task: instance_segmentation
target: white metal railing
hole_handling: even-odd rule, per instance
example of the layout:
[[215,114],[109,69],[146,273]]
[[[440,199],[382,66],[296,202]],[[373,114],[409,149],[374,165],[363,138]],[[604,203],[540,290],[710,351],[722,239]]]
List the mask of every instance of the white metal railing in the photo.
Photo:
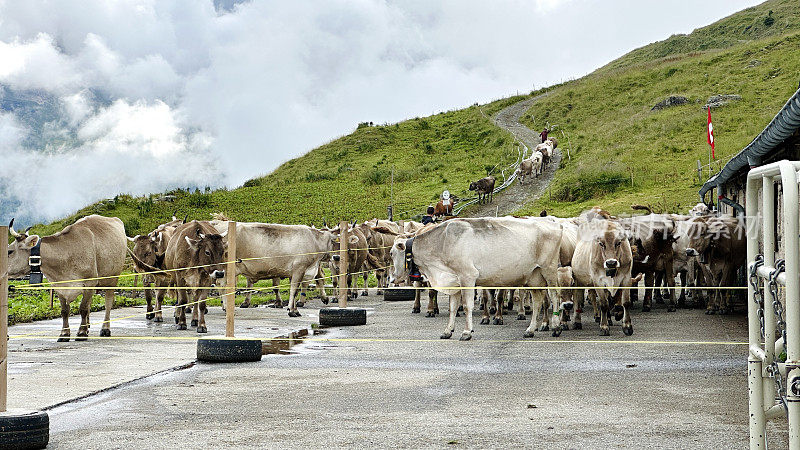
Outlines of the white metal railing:
[[[748,318],[749,340],[748,375],[750,442],[750,449],[762,449],[767,447],[766,420],[785,416],[788,420],[790,449],[800,449],[800,274],[798,265],[800,261],[800,222],[798,198],[798,173],[800,162],[784,160],[749,170],[746,194],[746,216],[755,226],[748,225],[747,235],[748,287]],[[774,183],[781,183],[783,189],[782,208],[784,260],[776,260],[775,235],[776,205]],[[778,294],[779,286],[783,287],[785,295],[782,302]],[[759,255],[759,240],[762,244],[764,255]],[[759,206],[759,190],[762,194]]]

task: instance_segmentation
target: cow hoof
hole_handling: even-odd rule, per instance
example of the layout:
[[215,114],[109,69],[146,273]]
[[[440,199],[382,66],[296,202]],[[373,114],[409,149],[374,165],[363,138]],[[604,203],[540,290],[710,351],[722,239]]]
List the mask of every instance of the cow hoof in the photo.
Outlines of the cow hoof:
[[197,329],[197,333],[207,333],[207,327],[205,326],[198,326]]
[[450,339],[452,335],[452,332],[445,332],[447,333],[443,333],[440,337],[440,339]]
[[302,315],[297,311],[289,311],[288,315],[290,316],[288,317],[299,317]]
[[412,309],[412,314],[417,314],[421,312],[421,309],[417,307],[413,308]]
[[428,318],[430,318],[435,317],[435,313],[428,311],[430,312],[427,312],[425,317]]
[[296,304],[297,307],[304,307],[304,302],[302,301],[297,301]]
[[667,308],[667,312],[674,312],[676,311],[676,307],[673,305],[669,305]]
[[602,336],[609,336],[610,334],[610,330],[607,328],[601,328],[599,334]]
[[627,336],[631,336],[633,333],[633,327],[631,326],[623,326],[622,330],[625,335]]
[[439,308],[437,307],[435,308],[434,309],[434,314],[438,315],[439,314],[440,314]]
[[526,318],[525,314],[521,314],[523,313],[517,315],[517,320],[526,320]]
[[103,337],[110,337],[111,335],[110,329],[101,329],[100,332],[100,336]]
[[472,336],[471,332],[463,332],[459,339],[461,341],[466,341],[470,340]]
[[376,293],[376,295],[380,296],[383,295],[383,291],[382,290],[378,290]]
[[78,334],[75,339],[76,343],[78,341],[86,341],[88,338],[88,333],[84,334],[78,333]]
[[184,323],[177,325],[177,330],[186,330],[187,328],[186,324]]
[[582,330],[582,323],[578,322],[573,324],[573,329],[576,330]]
[[492,322],[493,325],[503,325],[503,321],[502,318],[494,318]]
[[324,297],[320,299],[323,304],[327,305],[329,303],[329,299],[326,297]]
[[456,317],[460,317],[460,314],[457,310],[455,316]]
[[560,336],[562,331],[560,326],[554,328],[551,335],[553,337],[558,337]]
[[197,327],[198,325],[198,320],[194,319],[193,321],[192,319],[190,326],[193,327]]
[[651,310],[651,308],[652,307],[643,305],[641,311],[644,312],[650,312]]
[[480,324],[483,325],[488,325],[490,322],[489,318],[482,318]]
[[524,338],[530,338],[534,337],[534,332],[529,330],[526,330],[526,331],[523,335]]
[[154,318],[154,322],[158,323],[162,323],[163,321],[163,317],[161,316],[157,316]]
[[360,295],[363,296],[368,296],[368,292],[366,291],[362,291]]
[[57,340],[57,342],[69,342],[70,340],[70,336],[68,335],[64,336],[60,336]]
[[[492,315],[496,314],[497,311],[496,308],[492,307],[489,310],[489,314]],[[461,310],[460,308],[459,311]]]
[[149,320],[150,320],[154,319],[155,315],[154,313],[147,313],[146,315],[146,319]]

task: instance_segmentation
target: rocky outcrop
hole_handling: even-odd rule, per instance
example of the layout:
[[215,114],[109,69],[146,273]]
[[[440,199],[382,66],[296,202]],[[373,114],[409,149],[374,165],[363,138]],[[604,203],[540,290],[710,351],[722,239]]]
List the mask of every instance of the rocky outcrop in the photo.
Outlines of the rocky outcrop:
[[651,111],[655,111],[674,106],[681,105],[688,103],[690,101],[686,97],[680,96],[670,96],[655,105],[651,109]]
[[714,108],[720,107],[735,101],[739,101],[742,97],[740,95],[732,94],[721,94],[719,95],[714,95],[708,98],[707,103],[703,107],[703,109]]

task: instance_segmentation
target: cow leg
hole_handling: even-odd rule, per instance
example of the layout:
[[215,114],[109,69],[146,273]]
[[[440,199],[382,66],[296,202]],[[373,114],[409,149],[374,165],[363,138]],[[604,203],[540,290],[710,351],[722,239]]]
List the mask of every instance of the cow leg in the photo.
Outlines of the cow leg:
[[[252,288],[253,290],[254,281],[250,278],[246,278],[246,290],[245,299],[240,306],[242,308],[248,308],[251,306]],[[225,306],[225,302],[223,299],[222,305]]]
[[[159,323],[163,322],[163,316],[162,312],[164,301],[164,297],[166,293],[166,289],[159,289],[156,293],[156,309],[154,313],[154,322]],[[165,286],[161,286],[165,283],[158,283],[157,285],[160,287],[167,287]]]
[[578,330],[582,329],[582,314],[585,302],[585,289],[576,289],[573,294],[575,298],[575,314],[573,320],[573,329]]
[[296,296],[297,290],[302,279],[302,273],[300,274],[293,274],[290,280],[290,285],[289,310],[288,315],[291,317],[300,317],[301,315],[297,309],[296,300]]
[[[419,281],[415,281],[412,283],[415,288],[415,298],[414,303],[412,307],[412,314],[420,313],[421,309],[421,288],[420,290],[421,284]],[[429,314],[427,317],[431,317]]]
[[75,299],[68,299],[67,297],[60,294],[57,294],[60,300],[61,305],[62,327],[59,338],[56,342],[69,342],[70,338],[70,330],[69,323],[70,309],[71,301]]
[[[111,309],[113,308],[115,299],[115,294],[113,290],[109,289],[104,290],[105,304],[105,310],[104,321],[101,327],[100,334],[101,337],[110,337],[111,335],[110,327],[111,313]],[[86,317],[88,318],[88,312]],[[87,321],[87,327],[88,325],[88,320]]]
[[600,314],[597,297],[596,293],[594,289],[589,289],[588,291],[589,301],[593,308],[594,319],[596,323],[600,323]]
[[376,295],[383,295],[383,294],[385,271],[384,269],[378,269],[380,270],[376,270],[377,290]]
[[508,291],[508,302],[507,304],[506,311],[513,311],[514,307],[516,290],[512,289],[511,289],[509,290]]
[[[462,333],[460,340],[463,341],[470,340],[473,333],[473,316],[475,289],[471,287],[470,289],[462,290],[459,296],[461,301],[464,306],[464,310],[466,317],[466,328]],[[472,282],[469,286],[474,286],[474,282]]]
[[153,293],[151,288],[150,290],[151,283],[143,283],[145,296],[147,308],[146,311],[147,311],[146,318],[147,320],[151,320],[156,316],[154,316],[152,303],[153,297]]
[[652,298],[654,279],[654,271],[649,271],[645,273],[644,281],[645,283],[645,292],[642,307],[642,312],[647,312],[651,311]]
[[600,315],[600,336],[610,336],[609,321],[609,304],[608,293],[604,288],[598,296]]
[[[364,272],[362,275],[363,282],[364,286],[364,290],[362,291],[360,295],[363,296],[367,296],[369,295],[368,290],[368,282],[369,272]],[[377,277],[377,272],[376,274],[376,279]]]
[[[706,292],[707,301],[707,305],[705,314],[711,315],[716,313],[716,296],[717,290],[711,289]],[[706,286],[713,287],[718,285],[711,271],[706,264],[702,264],[702,270],[704,279],[706,282]]]
[[187,293],[187,298],[193,298],[192,305],[192,320],[190,326],[193,327],[197,327],[199,322],[199,305],[197,301],[197,294],[195,289],[195,291],[191,297],[189,297],[189,293]]
[[[89,316],[92,298],[94,294],[94,290],[83,290],[81,302],[79,307],[79,311],[81,316],[81,323],[76,337],[76,341],[82,341],[87,339],[88,335]],[[105,322],[102,326],[106,326]]]
[[664,272],[658,270],[654,272],[654,286],[653,299],[656,304],[664,304],[664,297],[663,299],[661,288],[664,281]]
[[299,294],[301,298],[300,300],[296,301],[297,308],[298,307],[302,307],[304,306],[306,301],[307,301],[307,295],[308,283],[306,282],[302,282],[301,280],[300,286],[300,290]]
[[627,336],[631,336],[633,333],[633,329],[631,321],[630,311],[631,307],[630,296],[630,290],[625,289],[617,292],[617,295],[621,297],[621,303],[623,310],[622,323],[623,321],[622,332]]
[[525,290],[519,290],[518,292],[520,297],[518,303],[517,320],[526,320],[525,307],[525,303],[524,298],[529,295],[529,291]]
[[675,279],[675,275],[673,271],[673,264],[671,259],[668,259],[665,264],[665,274],[664,274],[667,290],[665,294],[667,302],[667,311],[672,312],[676,311],[675,298],[674,292],[676,286]]
[[[719,301],[719,314],[725,315],[730,312],[729,304],[730,304],[729,300],[730,296],[728,295],[730,291],[726,289],[717,289]],[[723,268],[719,283],[718,284],[718,288],[722,288],[727,285],[730,277],[731,271],[731,264],[725,264]]]
[[177,288],[178,306],[175,311],[177,315],[176,318],[177,330],[187,330],[186,321],[186,304],[188,304],[188,300],[187,297],[188,293],[186,289],[181,289],[183,286],[183,282],[179,281],[177,284],[178,290]]
[[435,317],[439,313],[437,300],[438,298],[438,293],[436,290],[428,288],[428,292],[429,302],[428,301],[427,313],[426,317]]
[[195,291],[195,302],[197,302],[195,305],[199,311],[199,318],[197,326],[197,333],[207,333],[207,329],[205,320],[206,302],[205,300],[208,294],[207,290],[200,289]]
[[[504,298],[507,291],[506,289],[497,289],[495,295],[495,300],[497,307],[496,313],[494,318],[492,322],[495,325],[503,325],[503,310],[505,298]],[[472,291],[474,296],[474,290],[470,290]]]
[[322,303],[327,305],[329,302],[326,291],[325,292],[324,282],[324,278],[318,276],[316,280],[316,282],[317,288],[320,294],[320,299]]
[[281,278],[272,278],[273,293],[275,297],[275,302],[277,305],[276,307],[280,308],[283,307],[283,301],[281,297],[280,290]]
[[537,289],[531,291],[532,304],[533,302],[532,308],[531,321],[523,336],[527,338],[530,337],[534,337],[534,330],[536,329],[539,316],[539,314],[543,306],[543,299],[544,297],[542,291]]
[[457,294],[452,294],[448,297],[450,298],[449,305],[449,319],[446,328],[444,332],[440,337],[442,339],[449,339],[452,335],[454,331],[456,314],[461,302],[461,296]]
[[677,300],[677,306],[680,308],[686,308],[687,279],[687,270],[681,270],[678,275],[681,283],[680,295]]
[[480,324],[490,324],[490,309],[491,305],[490,298],[493,299],[493,295],[490,290],[482,289],[481,292],[481,308],[480,308],[483,312]]

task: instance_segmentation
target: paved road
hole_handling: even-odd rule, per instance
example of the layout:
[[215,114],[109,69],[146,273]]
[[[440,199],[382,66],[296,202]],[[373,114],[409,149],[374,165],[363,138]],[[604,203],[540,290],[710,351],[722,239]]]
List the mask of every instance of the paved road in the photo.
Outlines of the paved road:
[[[535,178],[528,177],[524,185],[516,181],[503,191],[497,194],[492,203],[468,208],[463,215],[469,217],[483,217],[499,215],[500,216],[512,214],[527,204],[532,202],[546,193],[556,171],[559,167],[562,156],[560,150],[556,149],[552,158],[542,175]],[[492,119],[496,125],[507,130],[528,147],[527,157],[530,153],[541,141],[538,132],[532,130],[518,121],[536,101],[548,95],[543,94],[513,104],[499,111]],[[498,183],[503,181],[498,179]]]
[[[681,340],[742,342],[747,338],[744,315],[706,316],[699,310],[636,312],[633,317],[634,337],[624,337],[619,326],[613,326],[610,337],[598,337],[598,327],[590,322],[583,331],[567,330],[556,343],[546,332],[527,340],[521,338],[527,323],[506,315],[505,326],[478,325],[473,341],[438,340],[447,318],[411,315],[409,302],[388,303],[371,296],[354,302],[370,310],[367,326],[330,330],[320,337],[333,340],[308,340],[291,355],[269,355],[257,363],[226,365],[202,364],[142,380],[51,410],[52,448],[170,448],[183,445],[250,448],[323,447],[473,447],[622,448],[646,446],[660,448],[735,448],[747,445],[745,345],[651,344],[632,340]],[[251,311],[269,320],[284,311],[260,309]],[[784,446],[785,429],[773,429],[774,445]],[[463,316],[456,325],[463,327]]]

